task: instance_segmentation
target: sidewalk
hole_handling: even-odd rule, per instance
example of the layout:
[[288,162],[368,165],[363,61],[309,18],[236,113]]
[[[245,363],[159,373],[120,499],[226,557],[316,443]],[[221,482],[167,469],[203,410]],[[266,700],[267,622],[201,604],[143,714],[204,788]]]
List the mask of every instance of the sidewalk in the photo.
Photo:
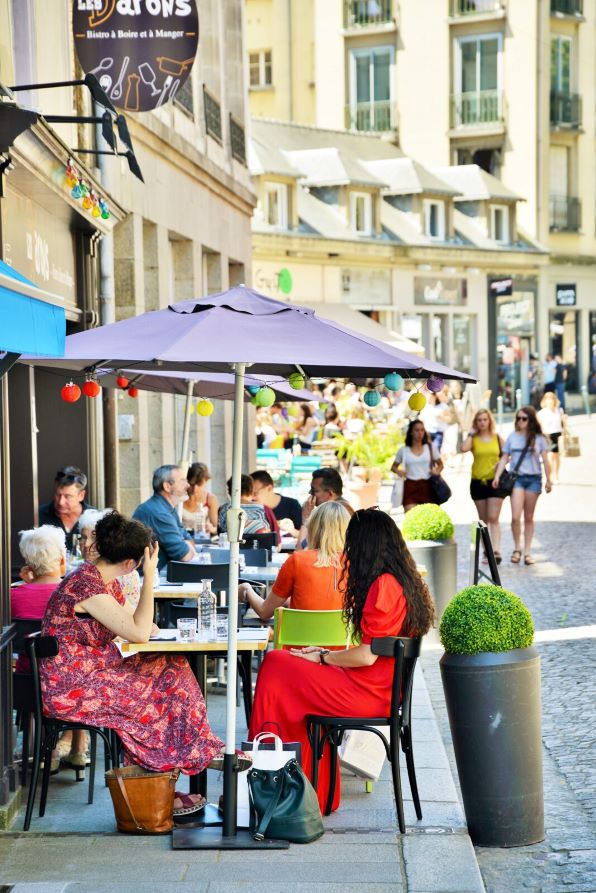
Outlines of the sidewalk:
[[[402,772],[407,833],[404,838],[398,833],[390,771],[387,764],[371,795],[365,793],[363,780],[342,775],[342,804],[339,811],[325,820],[326,833],[321,840],[306,846],[292,845],[288,851],[261,853],[253,851],[235,853],[172,851],[170,837],[127,837],[115,833],[111,802],[99,771],[94,805],[86,805],[87,785],[74,783],[73,775],[63,771],[51,780],[46,816],[41,820],[34,814],[30,833],[22,833],[23,809],[9,832],[0,835],[0,884],[14,885],[12,893],[120,893],[133,888],[136,893],[162,893],[187,890],[196,893],[284,892],[289,893],[335,893],[339,891],[389,891],[397,893],[484,893],[484,888],[422,672],[418,669],[414,687],[413,718],[414,752],[424,820],[416,822],[404,764]],[[225,716],[225,697],[219,690],[209,691],[209,714],[216,731],[221,734]],[[211,772],[209,798],[216,802],[220,790],[219,779]],[[237,740],[244,734],[242,711]]]

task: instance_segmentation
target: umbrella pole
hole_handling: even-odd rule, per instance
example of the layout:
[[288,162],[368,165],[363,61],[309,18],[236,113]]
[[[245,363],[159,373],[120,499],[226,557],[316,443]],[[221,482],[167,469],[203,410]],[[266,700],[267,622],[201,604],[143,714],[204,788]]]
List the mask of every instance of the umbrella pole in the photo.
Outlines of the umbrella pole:
[[187,380],[187,390],[185,406],[185,411],[183,431],[179,465],[186,474],[188,467],[188,453],[190,433],[190,422],[192,411],[192,400],[194,384],[193,380]]
[[267,839],[255,841],[250,832],[242,831],[239,835],[237,827],[237,757],[235,753],[236,723],[238,589],[239,571],[239,547],[243,525],[241,521],[243,514],[240,509],[240,486],[241,482],[245,363],[236,363],[235,368],[235,387],[233,429],[232,479],[231,505],[227,515],[230,557],[228,600],[228,637],[226,711],[226,735],[223,777],[223,820],[221,829],[216,827],[186,828],[182,826],[174,829],[172,835],[173,849],[207,849],[211,850],[250,849],[288,849],[288,841]]

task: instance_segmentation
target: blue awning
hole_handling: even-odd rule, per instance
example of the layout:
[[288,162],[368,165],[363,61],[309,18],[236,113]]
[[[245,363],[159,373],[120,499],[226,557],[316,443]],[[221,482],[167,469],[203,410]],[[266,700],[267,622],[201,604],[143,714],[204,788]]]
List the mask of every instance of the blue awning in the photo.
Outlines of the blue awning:
[[47,300],[53,297],[39,288],[5,263],[0,260],[0,350],[19,354],[24,353],[43,356],[63,356],[65,347],[66,321],[64,308]]

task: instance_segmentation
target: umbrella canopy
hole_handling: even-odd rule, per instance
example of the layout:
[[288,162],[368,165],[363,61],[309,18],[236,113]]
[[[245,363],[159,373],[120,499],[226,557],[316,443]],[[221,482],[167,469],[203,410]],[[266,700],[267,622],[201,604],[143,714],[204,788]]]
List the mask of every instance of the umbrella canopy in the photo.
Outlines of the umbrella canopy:
[[[189,396],[189,381],[192,385],[191,397],[233,400],[235,395],[235,379],[233,373],[190,373],[184,374],[168,371],[154,371],[123,368],[119,372],[102,369],[97,372],[98,383],[103,387],[118,387],[116,379],[120,373],[129,379],[129,384],[141,390],[157,393],[164,393]],[[282,402],[308,402],[315,399],[311,391],[304,388],[292,389],[286,380],[279,380],[276,376],[263,377],[246,375],[245,380],[245,389],[268,386],[275,391],[277,399]],[[245,395],[245,400],[251,399],[248,391]]]
[[80,371],[94,367],[147,369],[182,372],[206,372],[229,371],[232,363],[243,362],[251,374],[286,376],[300,367],[308,377],[365,375],[371,377],[381,377],[392,371],[414,378],[432,375],[446,379],[474,381],[472,377],[381,343],[318,317],[313,309],[287,304],[262,295],[243,285],[223,293],[186,301],[67,337],[65,356],[59,360],[27,361],[45,365]]

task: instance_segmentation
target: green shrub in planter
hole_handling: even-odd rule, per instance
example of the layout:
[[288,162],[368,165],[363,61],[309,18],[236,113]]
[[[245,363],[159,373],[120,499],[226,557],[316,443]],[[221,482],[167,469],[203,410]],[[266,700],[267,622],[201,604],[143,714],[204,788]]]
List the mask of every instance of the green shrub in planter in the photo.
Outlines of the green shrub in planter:
[[530,613],[519,597],[507,590],[495,585],[475,585],[461,590],[450,602],[444,612],[440,625],[440,638],[446,652],[452,654],[472,655],[487,652],[500,652],[529,647],[533,642],[534,628]]
[[436,542],[450,540],[454,533],[454,526],[447,512],[439,506],[434,504],[424,504],[415,507],[406,513],[402,526],[402,533],[406,541],[417,541],[424,540]]

